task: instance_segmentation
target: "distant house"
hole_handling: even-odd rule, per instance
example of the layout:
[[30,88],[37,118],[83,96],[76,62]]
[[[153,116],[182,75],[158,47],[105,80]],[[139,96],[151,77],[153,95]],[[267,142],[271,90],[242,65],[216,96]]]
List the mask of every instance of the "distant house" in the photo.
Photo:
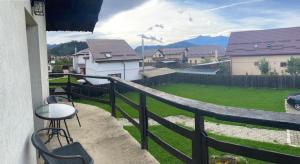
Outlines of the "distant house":
[[194,65],[204,63],[215,62],[219,61],[220,58],[224,57],[225,53],[225,48],[221,47],[222,46],[210,45],[206,45],[204,46],[189,47],[188,49],[187,58],[188,63],[192,65]]
[[259,69],[258,69],[257,65],[260,60],[265,58],[268,62],[270,66],[270,71],[275,72],[279,74],[285,74],[287,67],[287,61],[292,57],[300,57],[300,27],[296,27],[292,28],[287,28],[264,30],[249,31],[235,32],[231,33],[229,40],[228,46],[225,54],[231,57],[231,70],[233,75],[243,75],[247,74],[252,75],[257,75],[261,74]]
[[86,64],[86,62],[89,58],[89,50],[87,49],[83,49],[85,50],[82,50],[73,55],[73,70],[77,73],[81,74],[85,74]]
[[[154,61],[153,60],[153,56],[156,52],[158,50],[152,49],[154,50],[145,50],[144,53],[144,62],[147,63],[153,63]],[[142,53],[141,53],[138,55],[142,56]]]
[[[79,53],[84,55],[77,55],[74,65],[80,68],[80,64],[83,64],[83,59],[85,64],[85,71],[86,75],[97,76],[116,76],[126,80],[135,80],[140,79],[141,76],[139,72],[139,62],[143,59],[137,55],[135,51],[128,45],[126,41],[122,40],[104,39],[92,39],[87,41],[88,48]],[[103,80],[88,78],[87,80],[94,85],[98,85],[108,83],[108,80]]]
[[179,63],[181,63],[185,62],[185,58],[187,51],[187,49],[185,48],[162,48],[158,50],[153,54],[153,60],[157,62],[166,61],[171,61]]

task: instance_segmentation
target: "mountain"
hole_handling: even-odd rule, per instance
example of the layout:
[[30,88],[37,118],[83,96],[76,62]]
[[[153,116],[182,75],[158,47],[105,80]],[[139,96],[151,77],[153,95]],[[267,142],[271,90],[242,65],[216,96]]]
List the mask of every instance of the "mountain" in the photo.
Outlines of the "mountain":
[[51,49],[57,46],[57,44],[47,44],[47,48],[50,49]]
[[[162,48],[182,48],[198,46],[203,45],[218,45],[226,48],[228,43],[228,37],[222,36],[210,37],[212,36],[198,36],[198,37],[186,40],[181,41],[166,45],[155,45],[145,46],[144,49],[146,50],[150,50]],[[135,50],[136,52],[140,53],[142,48],[140,47],[142,46],[138,46]]]
[[198,36],[198,37],[187,40],[185,41],[196,45],[218,45],[226,48],[228,43],[228,37],[222,36],[211,37],[209,36]]
[[77,51],[79,51],[87,48],[88,47],[86,43],[87,42],[70,41],[72,42],[63,43],[55,45],[47,45],[48,49],[48,54],[50,54],[56,56],[61,56],[70,55],[74,54],[75,50],[75,46],[77,49]]

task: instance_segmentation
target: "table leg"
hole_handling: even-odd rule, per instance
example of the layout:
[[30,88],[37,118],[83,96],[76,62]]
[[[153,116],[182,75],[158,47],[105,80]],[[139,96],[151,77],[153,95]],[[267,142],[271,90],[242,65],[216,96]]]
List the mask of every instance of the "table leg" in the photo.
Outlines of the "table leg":
[[65,119],[64,122],[66,128],[67,134],[69,136],[67,136],[70,140],[72,144],[73,142],[73,140],[69,132],[68,127]]

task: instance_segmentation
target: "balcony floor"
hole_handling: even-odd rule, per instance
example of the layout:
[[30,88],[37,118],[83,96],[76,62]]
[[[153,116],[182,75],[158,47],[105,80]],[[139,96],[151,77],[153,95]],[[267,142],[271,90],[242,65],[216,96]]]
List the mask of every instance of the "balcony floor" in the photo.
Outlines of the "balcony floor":
[[[129,133],[123,129],[121,124],[107,112],[102,109],[92,106],[84,104],[76,104],[76,107],[79,111],[79,115],[82,126],[81,129],[77,122],[76,118],[67,121],[71,135],[76,143],[78,140],[93,158],[96,164],[112,164],[110,163],[119,164],[129,163],[132,164],[141,164],[139,163],[147,164],[158,163],[156,159],[147,151],[140,148],[140,144],[132,137],[131,137]],[[55,136],[54,139],[47,145],[50,149],[59,146],[59,145]],[[39,158],[38,163],[41,164],[44,162]]]

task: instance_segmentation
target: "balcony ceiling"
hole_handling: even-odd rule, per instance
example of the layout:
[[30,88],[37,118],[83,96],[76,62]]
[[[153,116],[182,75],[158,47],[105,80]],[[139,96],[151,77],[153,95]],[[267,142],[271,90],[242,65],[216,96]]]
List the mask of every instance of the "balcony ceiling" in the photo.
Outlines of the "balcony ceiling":
[[46,9],[46,30],[49,31],[88,31],[93,32],[95,25],[98,20],[98,16],[102,5],[103,0],[46,0],[45,11]]

